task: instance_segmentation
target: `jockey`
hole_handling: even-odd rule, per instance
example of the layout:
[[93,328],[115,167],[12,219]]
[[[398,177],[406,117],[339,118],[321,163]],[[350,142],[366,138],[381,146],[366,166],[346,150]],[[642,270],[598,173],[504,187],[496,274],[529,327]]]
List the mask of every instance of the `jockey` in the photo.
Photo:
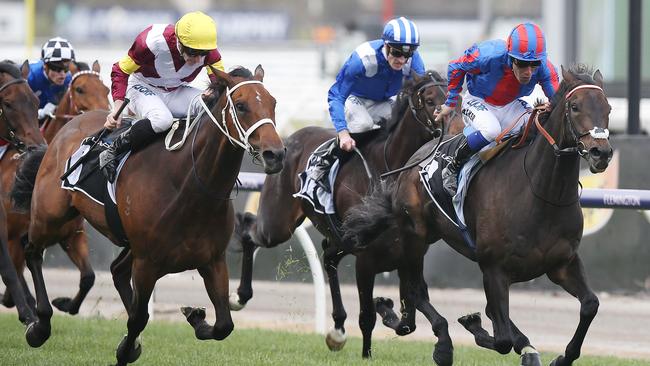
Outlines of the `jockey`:
[[[186,114],[190,102],[192,113],[196,113],[201,109],[199,100],[202,90],[187,85],[195,79],[204,66],[211,80],[215,78],[209,66],[221,71],[224,69],[217,46],[217,32],[214,20],[202,12],[195,11],[185,14],[175,24],[153,24],[140,33],[124,58],[114,64],[111,75],[114,106],[112,111],[117,111],[123,103],[126,96],[130,99],[129,109],[142,119],[133,123],[131,127],[115,139],[111,146],[100,154],[100,167],[110,182],[114,182],[116,171],[115,156],[128,150],[136,151],[142,149],[155,139],[156,135],[169,129],[174,117],[180,117]],[[108,114],[104,127],[108,129],[114,129],[120,125],[121,115],[114,119],[112,112]]]
[[[343,65],[328,93],[329,113],[338,136],[338,147],[347,152],[352,151],[356,143],[349,133],[358,133],[380,128],[376,123],[383,119],[390,119],[394,102],[405,78],[411,78],[411,71],[423,76],[425,70],[424,63],[417,50],[419,43],[419,36],[416,24],[403,16],[386,22],[381,39],[365,42],[358,46]],[[331,162],[325,162],[318,173],[326,172]]]
[[455,107],[465,79],[468,90],[462,98],[462,112],[466,124],[473,128],[466,128],[452,159],[442,171],[443,186],[452,197],[456,193],[460,168],[474,153],[480,150],[491,142],[518,117],[530,109],[530,105],[520,98],[531,94],[536,84],[540,84],[546,96],[550,99],[554,94],[559,86],[557,69],[547,58],[544,34],[538,25],[531,23],[523,23],[516,26],[511,32],[507,40],[491,40],[476,44],[465,51],[463,56],[450,62],[448,68],[448,90],[446,103],[436,115],[436,122],[451,113]]
[[69,64],[75,60],[74,50],[70,42],[63,38],[56,37],[47,41],[43,46],[41,52],[41,60],[29,65],[29,73],[27,81],[30,87],[39,99],[38,119],[40,123],[53,114],[61,98],[67,89],[71,81],[71,75],[69,72]]

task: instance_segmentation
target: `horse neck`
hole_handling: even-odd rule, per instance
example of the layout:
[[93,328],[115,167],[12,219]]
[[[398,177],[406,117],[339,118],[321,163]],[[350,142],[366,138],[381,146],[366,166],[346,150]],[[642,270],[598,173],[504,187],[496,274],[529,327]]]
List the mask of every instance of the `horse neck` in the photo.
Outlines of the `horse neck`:
[[388,137],[386,151],[386,160],[390,169],[396,169],[402,167],[415,152],[423,145],[430,140],[430,132],[425,129],[415,118],[409,107],[404,111],[404,115],[398,123],[394,130]]
[[63,96],[60,102],[55,111],[55,118],[51,119],[44,127],[43,134],[47,142],[49,143],[60,129],[66,124],[69,120],[68,116],[79,114],[71,109],[73,109],[70,96],[71,91],[69,87],[66,92]]
[[[539,133],[531,148],[527,153],[524,164],[531,183],[536,193],[550,199],[559,204],[572,202],[578,199],[578,187],[580,160],[578,153],[574,154],[555,156],[553,146]],[[560,150],[568,146],[564,138],[564,106],[556,106],[544,125],[545,130],[555,139]]]

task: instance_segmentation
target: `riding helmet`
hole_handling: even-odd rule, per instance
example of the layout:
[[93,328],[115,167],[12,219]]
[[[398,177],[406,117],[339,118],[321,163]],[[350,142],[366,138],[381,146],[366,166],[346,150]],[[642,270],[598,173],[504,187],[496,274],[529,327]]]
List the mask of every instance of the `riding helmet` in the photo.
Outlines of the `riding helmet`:
[[54,62],[71,61],[75,61],[75,55],[74,50],[72,46],[68,40],[60,37],[56,37],[51,39],[44,43],[42,47],[41,54],[41,59],[46,63]]
[[194,11],[186,14],[179,19],[175,26],[175,31],[178,38],[182,45],[197,50],[212,50],[217,48],[217,35],[216,24],[212,18],[200,11]]
[[540,27],[533,23],[528,22],[517,25],[511,32],[507,40],[507,48],[509,56],[524,61],[542,61],[546,59],[546,46],[545,37]]
[[382,35],[383,41],[392,47],[407,53],[411,53],[415,51],[419,45],[419,34],[415,23],[404,17],[401,17],[390,20],[385,26]]

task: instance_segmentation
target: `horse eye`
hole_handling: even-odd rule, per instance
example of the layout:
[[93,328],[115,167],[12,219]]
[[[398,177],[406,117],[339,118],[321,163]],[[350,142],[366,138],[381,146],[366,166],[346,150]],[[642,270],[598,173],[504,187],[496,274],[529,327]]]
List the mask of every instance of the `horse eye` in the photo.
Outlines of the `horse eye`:
[[578,112],[578,110],[579,110],[577,105],[575,104],[571,104],[571,110],[574,112]]
[[247,111],[246,105],[243,103],[239,102],[235,104],[235,108],[236,108],[238,112],[242,112],[242,113]]
[[431,99],[426,99],[426,104],[429,106],[435,106],[436,104],[435,100]]
[[83,94],[84,92],[84,90],[80,87],[75,87],[75,91],[80,94]]

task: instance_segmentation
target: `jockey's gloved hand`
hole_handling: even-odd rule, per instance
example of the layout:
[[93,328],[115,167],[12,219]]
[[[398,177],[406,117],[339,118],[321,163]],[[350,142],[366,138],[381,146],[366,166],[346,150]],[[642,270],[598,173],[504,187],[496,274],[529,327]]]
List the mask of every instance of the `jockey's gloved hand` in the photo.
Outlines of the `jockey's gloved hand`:
[[447,105],[443,105],[439,111],[435,111],[434,113],[435,119],[436,122],[440,121],[445,116],[450,114],[454,111],[454,107],[451,107]]
[[46,117],[54,117],[54,113],[56,109],[57,105],[51,103],[47,103],[43,108],[38,110],[38,119],[40,120],[45,118]]

